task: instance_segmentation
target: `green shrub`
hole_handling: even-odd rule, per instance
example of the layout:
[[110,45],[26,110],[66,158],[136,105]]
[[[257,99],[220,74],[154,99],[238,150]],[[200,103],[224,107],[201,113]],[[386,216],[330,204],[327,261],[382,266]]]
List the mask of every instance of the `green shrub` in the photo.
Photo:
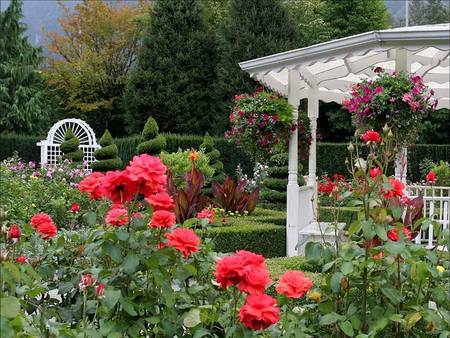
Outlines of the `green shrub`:
[[[217,181],[222,182],[224,177],[223,169],[224,167],[223,163],[220,160],[221,154],[219,150],[214,147],[214,140],[207,132],[203,139],[203,143],[200,145],[200,149],[202,149],[209,158],[209,162],[210,166],[214,169],[214,174],[212,178]],[[207,185],[206,188],[210,188],[210,185]]]
[[264,180],[264,186],[268,188],[269,189],[279,191],[279,192],[285,190],[287,186],[288,180],[287,178],[279,178],[269,177]]
[[435,165],[432,169],[432,170],[436,175],[436,185],[441,186],[450,186],[450,167],[449,162],[441,161],[440,160],[439,165]]
[[60,149],[63,153],[63,158],[71,160],[74,163],[78,163],[83,161],[84,154],[83,150],[79,148],[79,142],[78,138],[74,135],[73,131],[69,128],[67,130],[65,134],[64,141],[60,144]]
[[[353,221],[357,219],[358,214],[358,210],[357,208],[349,207],[341,207],[339,213],[339,217],[338,221],[343,222],[347,224],[347,226],[351,224]],[[319,221],[324,222],[332,222],[334,221],[334,217],[332,211],[333,207],[320,207],[319,210]]]
[[[189,158],[189,154],[192,150],[184,150],[178,149],[178,152],[169,153],[164,151],[160,153],[160,157],[163,162],[172,173],[173,177],[175,183],[178,188],[182,188],[185,182],[185,175],[192,170],[192,162]],[[195,162],[195,165],[198,170],[204,174],[206,181],[210,181],[214,174],[214,170],[209,164],[209,159],[207,155],[202,151],[198,151],[198,158]]]
[[108,130],[105,131],[99,142],[102,148],[98,149],[94,152],[94,156],[97,161],[92,163],[92,169],[95,171],[105,172],[111,170],[121,169],[123,167],[123,163],[118,154],[118,148],[113,142],[112,136]]
[[162,150],[166,148],[166,140],[164,136],[159,134],[159,129],[156,120],[151,117],[150,116],[144,126],[142,133],[142,141],[137,147],[137,153],[141,154],[146,153],[151,155],[155,155],[159,154]]

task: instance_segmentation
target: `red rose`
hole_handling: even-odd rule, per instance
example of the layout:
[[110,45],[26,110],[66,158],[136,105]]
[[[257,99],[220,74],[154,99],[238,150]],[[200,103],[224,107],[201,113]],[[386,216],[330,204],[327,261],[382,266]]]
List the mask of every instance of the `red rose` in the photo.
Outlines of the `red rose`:
[[210,224],[214,223],[215,211],[212,209],[204,208],[203,210],[198,213],[197,212],[196,218],[201,219],[209,219],[209,224]]
[[150,227],[155,228],[169,228],[176,224],[176,218],[174,213],[164,210],[158,210],[153,213],[150,223]]
[[80,182],[78,186],[79,190],[83,192],[89,194],[90,199],[96,200],[100,199],[103,195],[101,191],[101,181],[104,176],[103,174],[98,172],[94,172]]
[[122,207],[112,207],[108,212],[106,216],[106,222],[114,226],[118,226],[119,227],[127,224],[128,222],[128,215],[127,210]]
[[304,296],[313,285],[312,281],[304,276],[304,273],[301,271],[296,271],[290,270],[283,274],[280,278],[277,286],[276,287],[276,293],[285,295],[290,298],[300,298]]
[[246,299],[246,304],[241,307],[239,313],[239,319],[242,324],[246,327],[252,330],[263,330],[278,322],[280,319],[280,308],[276,306],[276,299],[267,295],[263,294],[261,295],[248,295]]
[[104,296],[105,288],[105,284],[101,283],[99,283],[95,289],[95,293],[97,298],[102,299]]
[[53,223],[52,219],[51,218],[48,214],[42,212],[34,215],[32,217],[30,221],[30,224],[36,229],[39,225],[47,223]]
[[434,183],[436,182],[436,174],[432,171],[430,171],[426,176],[426,181],[433,184]]
[[57,228],[52,222],[50,223],[44,223],[39,225],[36,229],[37,232],[45,239],[49,239],[55,237],[57,233]]
[[131,180],[140,186],[140,192],[145,196],[149,196],[155,193],[162,192],[166,183],[166,166],[162,162],[160,158],[148,155],[149,154],[143,154],[139,156],[135,156],[126,169],[127,174]]
[[396,197],[402,197],[403,195],[404,184],[400,181],[394,178],[390,177],[388,180],[391,187],[390,189],[386,191],[382,189],[382,191],[384,198],[389,199]]
[[146,198],[145,199],[152,207],[154,211],[164,210],[169,211],[173,211],[175,207],[173,200],[168,194],[168,193],[164,191],[162,192],[150,195]]
[[326,181],[324,182],[320,182],[318,187],[318,191],[327,195],[330,195],[335,187],[336,185],[329,177],[325,177]]
[[168,238],[168,243],[166,244],[170,247],[174,247],[177,250],[181,252],[185,258],[188,258],[191,253],[199,251],[200,240],[192,229],[182,228],[177,228],[171,233],[166,234],[166,238]]
[[362,140],[367,143],[368,142],[373,142],[377,143],[381,142],[381,138],[379,133],[373,130],[368,130],[368,131],[364,133],[361,137]]
[[79,285],[79,288],[82,289],[86,287],[91,286],[94,284],[94,280],[92,274],[86,274],[81,277]]
[[[399,233],[397,228],[393,228],[388,231],[388,238],[392,241],[399,241]],[[412,235],[410,230],[408,228],[404,227],[402,227],[401,230],[402,232],[405,236],[408,241],[409,241],[412,239]]]
[[245,250],[242,250],[231,256],[225,257],[218,261],[215,273],[216,279],[223,289],[235,284],[240,291],[247,292],[251,294],[260,294],[264,292],[267,285],[271,282],[269,276],[265,262],[264,257]]
[[71,212],[74,213],[78,213],[80,210],[80,206],[76,203],[72,203],[71,208]]
[[370,177],[373,178],[374,178],[382,174],[382,170],[378,167],[377,167],[370,169]]
[[21,231],[18,225],[14,224],[10,226],[9,237],[13,239],[19,239],[21,236]]
[[124,203],[133,199],[138,190],[138,186],[133,182],[125,171],[120,171],[116,170],[107,172],[101,181],[101,190],[104,196],[108,197],[113,203],[118,204]]
[[23,256],[19,256],[16,258],[16,262],[22,263],[26,263],[28,261],[27,257]]

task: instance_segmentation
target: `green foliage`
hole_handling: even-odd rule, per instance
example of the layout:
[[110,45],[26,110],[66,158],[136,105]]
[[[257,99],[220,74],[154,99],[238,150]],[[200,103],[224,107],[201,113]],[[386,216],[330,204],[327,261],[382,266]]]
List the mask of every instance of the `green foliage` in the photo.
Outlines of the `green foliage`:
[[[178,151],[173,153],[168,153],[163,151],[160,155],[160,157],[163,162],[172,173],[175,184],[178,188],[183,188],[185,181],[185,176],[191,171],[192,167],[192,162],[189,158],[189,154],[191,153],[191,150],[184,150],[178,149]],[[210,164],[210,159],[207,154],[200,150],[196,153],[198,153],[198,158],[195,162],[195,167],[203,173],[205,177],[205,181],[210,181],[215,174],[215,170]]]
[[447,1],[447,5],[445,5],[445,2],[441,0],[413,0],[410,2],[409,9],[410,20],[409,22],[411,26],[433,24],[445,23],[449,22],[450,9]]
[[84,161],[83,160],[84,154],[83,150],[79,148],[79,142],[78,138],[74,135],[73,131],[69,128],[66,132],[65,134],[64,141],[61,143],[60,148],[63,153],[63,158],[68,159],[75,163]]
[[123,163],[118,154],[118,150],[117,146],[113,143],[113,139],[109,131],[105,130],[104,135],[100,138],[99,143],[102,148],[98,149],[94,151],[94,156],[97,161],[92,163],[91,167],[95,171],[105,172],[112,170],[120,169],[123,167]]
[[38,133],[44,129],[48,122],[48,111],[44,105],[46,99],[43,91],[44,85],[44,80],[38,68],[42,60],[41,49],[32,47],[25,36],[26,26],[20,22],[22,15],[22,0],[12,0],[8,7],[0,12],[0,29],[2,36],[0,43],[0,128],[2,132],[15,132],[33,134]]
[[[338,222],[345,223],[347,224],[347,226],[357,219],[359,210],[357,208],[347,207],[340,207],[339,209]],[[319,219],[319,221],[324,222],[333,222],[334,220],[333,210],[332,207],[324,206],[320,206],[318,215]]]
[[441,161],[437,165],[433,166],[431,170],[435,173],[437,178],[436,181],[436,185],[441,186],[450,186],[450,167],[449,162]]
[[157,123],[155,119],[150,116],[144,126],[142,133],[142,141],[137,147],[137,153],[139,154],[146,153],[151,155],[155,155],[159,154],[162,150],[166,148],[167,144],[166,143],[166,139],[163,135],[159,135],[159,128]]
[[146,27],[146,32],[137,63],[137,67],[132,73],[124,95],[127,122],[129,126],[129,130],[135,132],[141,129],[144,120],[151,114],[158,122],[161,131],[203,133],[205,129],[211,128],[217,115],[215,109],[216,100],[211,93],[211,89],[216,77],[216,48],[213,34],[208,28],[205,21],[202,1],[193,0],[161,0],[155,2],[151,9],[150,27]]
[[[221,155],[220,151],[214,147],[214,139],[207,133],[206,133],[200,146],[200,149],[203,150],[209,159],[209,164],[214,170],[214,174],[211,178],[219,182],[222,182],[224,178],[224,165],[222,161],[220,161]],[[210,196],[212,196],[211,191],[211,180],[207,180],[205,187],[205,193]]]
[[331,38],[333,39],[340,38],[370,31],[388,28],[388,13],[383,0],[348,0],[344,1],[338,0],[324,0],[322,10],[323,19],[331,28]]
[[256,82],[246,73],[240,69],[238,63],[244,61],[292,49],[298,47],[298,32],[295,24],[289,15],[287,10],[279,0],[261,0],[257,1],[237,0],[230,0],[228,14],[224,21],[220,30],[220,45],[219,50],[221,58],[218,68],[218,90],[219,100],[224,104],[220,111],[222,129],[226,126],[227,108],[234,94],[247,93],[253,92],[257,86]]

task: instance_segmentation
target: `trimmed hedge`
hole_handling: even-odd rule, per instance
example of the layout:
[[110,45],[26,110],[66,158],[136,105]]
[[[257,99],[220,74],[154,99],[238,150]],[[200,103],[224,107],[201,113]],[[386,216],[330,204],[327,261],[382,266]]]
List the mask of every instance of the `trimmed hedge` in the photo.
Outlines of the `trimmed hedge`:
[[[35,144],[46,137],[29,136],[27,135],[1,134],[0,137],[0,158],[4,159],[12,155],[13,151],[17,150],[19,154],[24,160],[28,161],[32,160],[36,161],[40,161],[40,150]],[[415,182],[423,179],[419,168],[419,164],[425,157],[435,162],[442,160],[450,161],[450,144],[445,145],[416,145],[409,148],[408,157],[408,177]],[[347,155],[346,144],[324,143],[318,143],[317,148],[317,174],[320,175],[327,173],[332,174],[337,172],[346,174],[345,159]],[[254,159],[241,149],[232,144],[227,142],[224,138],[214,137],[215,147],[221,154],[221,160],[224,165],[224,172],[228,175],[234,176],[236,167],[240,163],[245,173],[251,174],[254,166]],[[199,148],[203,141],[203,136],[170,134],[164,134],[167,141],[166,151],[171,152],[176,151],[180,148],[184,149]],[[133,136],[131,137],[114,139],[119,151],[119,155],[125,164],[136,154],[136,148],[141,140],[141,136]],[[301,161],[304,166],[303,172],[308,172],[307,161]]]
[[[340,208],[339,217],[339,222],[343,222],[347,224],[347,226],[351,224],[353,221],[357,219],[358,213],[359,208],[346,207],[342,207]],[[324,222],[332,222],[334,221],[334,217],[332,211],[332,207],[320,207],[319,210],[319,221]]]

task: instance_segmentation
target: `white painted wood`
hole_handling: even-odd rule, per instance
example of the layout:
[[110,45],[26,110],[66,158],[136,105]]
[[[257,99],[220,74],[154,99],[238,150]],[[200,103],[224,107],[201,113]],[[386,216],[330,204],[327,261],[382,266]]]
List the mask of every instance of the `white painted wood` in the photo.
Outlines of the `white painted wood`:
[[95,159],[93,154],[96,149],[100,148],[100,146],[97,142],[95,134],[91,127],[84,121],[79,119],[72,118],[61,120],[54,124],[49,131],[46,139],[39,142],[37,144],[41,149],[41,165],[54,165],[58,163],[62,155],[60,148],[61,143],[64,141],[64,137],[67,130],[71,129],[80,142],[80,147],[84,153],[84,168],[90,170],[90,165]]

